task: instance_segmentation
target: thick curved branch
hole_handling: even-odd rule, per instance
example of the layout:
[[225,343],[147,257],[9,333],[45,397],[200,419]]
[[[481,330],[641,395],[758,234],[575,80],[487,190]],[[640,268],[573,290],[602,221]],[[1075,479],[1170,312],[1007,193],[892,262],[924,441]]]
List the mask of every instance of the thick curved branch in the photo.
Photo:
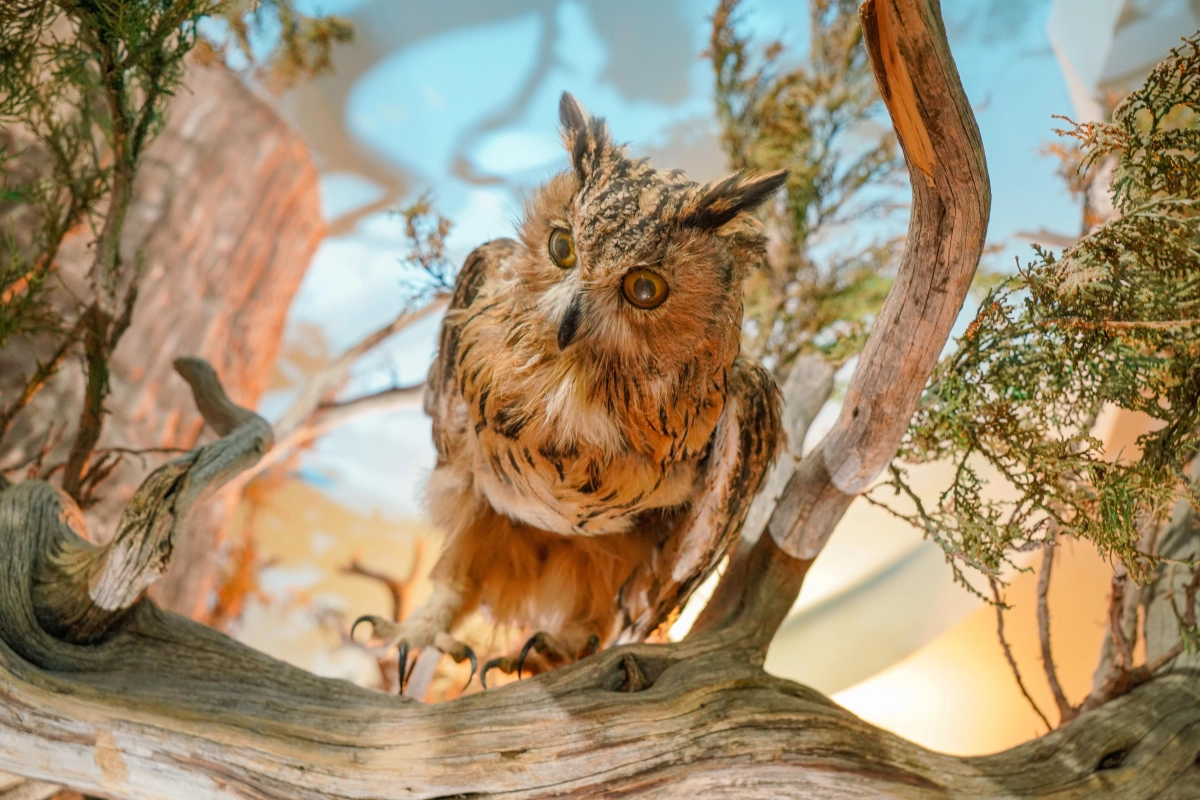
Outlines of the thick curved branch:
[[936,0],[868,0],[859,8],[863,32],[878,84],[906,158],[913,198],[905,249],[895,283],[872,330],[847,391],[841,414],[832,431],[795,469],[766,524],[769,534],[736,556],[714,596],[710,618],[735,616],[760,630],[775,631],[795,600],[809,564],[816,558],[854,498],[864,491],[893,458],[966,296],[984,246],[990,207],[990,186],[979,132],[949,49]]
[[897,278],[860,357],[836,425],[813,454],[807,478],[794,478],[767,527],[782,550],[797,558],[813,559],[821,550],[851,499],[867,488],[893,458],[967,294],[983,249],[990,208],[990,188],[979,131],[947,45],[936,3],[868,0],[859,12],[878,83],[906,157],[913,197],[908,236]]

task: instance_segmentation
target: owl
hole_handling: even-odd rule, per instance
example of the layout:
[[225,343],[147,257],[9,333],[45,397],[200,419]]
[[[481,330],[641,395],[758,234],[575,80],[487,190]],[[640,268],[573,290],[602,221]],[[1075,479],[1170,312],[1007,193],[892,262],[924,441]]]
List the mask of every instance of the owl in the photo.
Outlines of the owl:
[[446,536],[428,600],[400,624],[368,615],[374,635],[400,647],[402,683],[409,648],[432,646],[477,668],[476,655],[450,633],[461,616],[481,606],[496,621],[534,632],[520,652],[495,658],[482,671],[484,687],[489,669],[536,672],[580,658],[610,644],[643,640],[659,631],[732,546],[752,499],[781,444],[780,395],[768,371],[740,352],[743,278],[764,256],[765,238],[751,212],[784,185],[786,172],[738,174],[702,185],[678,171],[661,171],[612,142],[604,119],[589,117],[570,94],[562,95],[558,114],[571,168],[547,181],[527,201],[517,240],[497,239],[474,250],[458,275],[426,386],[425,410],[432,419],[437,458],[426,492],[428,511]]

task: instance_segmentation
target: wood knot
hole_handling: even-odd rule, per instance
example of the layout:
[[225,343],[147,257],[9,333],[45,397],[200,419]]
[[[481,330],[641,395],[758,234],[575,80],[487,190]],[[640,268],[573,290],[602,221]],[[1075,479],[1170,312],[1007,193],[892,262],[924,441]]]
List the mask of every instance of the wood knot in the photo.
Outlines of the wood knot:
[[635,657],[628,653],[623,655],[616,665],[616,669],[609,673],[605,681],[605,687],[608,691],[621,692],[640,692],[650,687],[653,683],[647,676]]
[[1130,751],[1129,747],[1110,752],[1101,757],[1095,769],[1096,772],[1120,768],[1124,762]]

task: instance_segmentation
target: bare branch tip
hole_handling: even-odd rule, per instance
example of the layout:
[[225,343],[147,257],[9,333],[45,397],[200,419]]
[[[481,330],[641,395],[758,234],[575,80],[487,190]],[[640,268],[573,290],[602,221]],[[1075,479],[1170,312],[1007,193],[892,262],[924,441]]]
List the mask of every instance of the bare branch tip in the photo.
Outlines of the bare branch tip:
[[196,357],[187,356],[178,358],[174,361],[175,371],[190,385],[197,408],[207,423],[221,436],[227,435],[244,423],[258,416],[252,411],[237,405],[229,399],[215,370],[207,360]]

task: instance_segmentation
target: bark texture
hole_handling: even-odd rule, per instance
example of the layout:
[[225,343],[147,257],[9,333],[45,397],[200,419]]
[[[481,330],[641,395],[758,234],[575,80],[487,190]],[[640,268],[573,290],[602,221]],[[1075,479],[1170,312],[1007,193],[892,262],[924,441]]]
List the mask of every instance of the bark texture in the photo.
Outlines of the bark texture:
[[[243,409],[231,409],[197,363],[183,364],[200,408],[223,438],[161,467],[146,481],[123,515],[120,535],[110,546],[91,545],[79,536],[80,516],[54,487],[31,480],[0,491],[0,768],[116,798],[265,798],[605,797],[868,798],[1188,798],[1200,787],[1200,683],[1193,667],[1163,675],[1040,739],[991,757],[959,758],[931,752],[860,720],[810,689],[766,675],[761,668],[767,643],[794,600],[811,561],[855,492],[896,448],[912,398],[924,383],[978,258],[987,212],[987,184],[977,132],[949,56],[936,0],[866,0],[863,25],[916,184],[911,235],[899,278],[865,354],[894,364],[865,363],[834,436],[797,464],[770,515],[770,533],[741,548],[692,636],[677,645],[628,644],[528,680],[433,707],[304,673],[135,596],[136,587],[162,570],[192,498],[252,463],[271,439],[263,421]],[[809,410],[828,383],[792,386],[788,399]],[[1188,522],[1179,538],[1191,547],[1195,526]]]
[[[225,67],[190,60],[187,83],[174,102],[166,128],[152,145],[134,187],[134,197],[120,246],[129,264],[141,253],[145,272],[133,321],[115,353],[111,367],[112,393],[100,447],[191,449],[197,442],[203,425],[184,384],[173,376],[172,363],[180,354],[193,353],[213,363],[233,398],[253,407],[265,389],[278,355],[288,306],[325,231],[318,202],[317,174],[304,143],[270,107]],[[154,589],[155,598],[166,608],[190,615],[202,614],[215,571],[220,532],[236,498],[213,501],[202,509],[179,544],[173,568]],[[4,465],[21,461],[40,447],[50,425],[77,419],[83,376],[78,364],[70,362],[19,417],[5,442]],[[102,488],[103,501],[86,512],[94,535],[102,541],[113,535],[117,519],[150,465],[160,463],[167,457],[153,454],[144,460],[129,456]],[[13,345],[0,354],[0,392],[8,395],[41,355],[36,346]],[[65,244],[59,268],[66,286],[82,286],[88,268],[90,237],[80,230]],[[37,152],[24,154],[25,167],[37,170]],[[65,444],[50,454],[50,463],[64,458]]]

